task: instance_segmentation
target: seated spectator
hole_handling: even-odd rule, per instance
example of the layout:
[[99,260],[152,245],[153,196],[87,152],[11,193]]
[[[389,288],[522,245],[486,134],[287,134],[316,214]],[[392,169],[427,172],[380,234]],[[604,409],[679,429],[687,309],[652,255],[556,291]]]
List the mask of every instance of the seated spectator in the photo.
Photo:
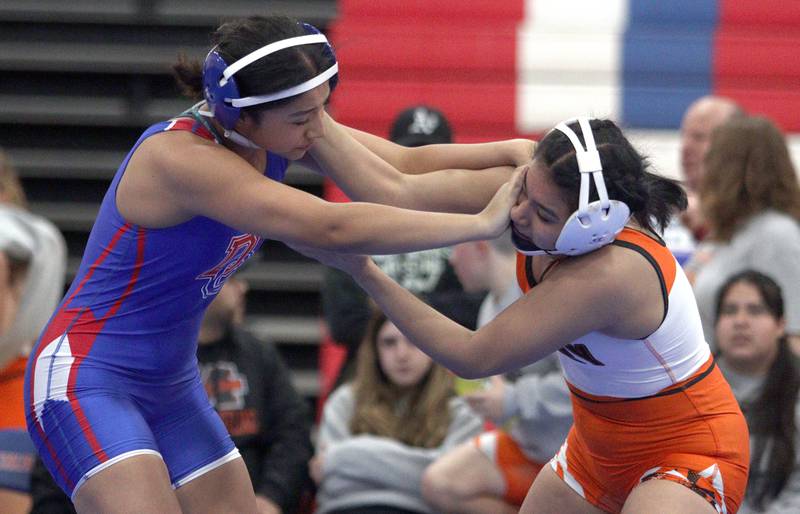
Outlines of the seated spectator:
[[680,129],[680,165],[687,197],[687,208],[674,218],[664,231],[662,237],[668,247],[682,266],[691,258],[697,243],[705,237],[707,230],[706,223],[700,210],[697,195],[704,172],[704,160],[710,144],[711,134],[716,128],[735,116],[745,115],[743,111],[733,100],[724,97],[708,95],[699,98],[691,103],[684,113]]
[[25,195],[18,177],[2,153],[0,153],[0,510],[5,514],[27,513],[30,503],[29,482],[36,451],[27,432],[23,407],[24,373],[31,345],[52,313],[63,292],[66,257],[66,246],[60,233],[51,222],[27,211]]
[[31,514],[78,514],[70,499],[56,483],[45,466],[41,458],[37,456],[31,473],[30,488],[32,500]]
[[[27,512],[30,501],[28,493],[30,476],[35,450],[24,428],[25,424],[22,408],[23,389],[21,376],[24,372],[26,359],[20,356],[0,365],[0,435],[0,503],[2,512],[17,513],[21,514]],[[0,211],[0,338],[10,331],[19,310],[23,283],[29,258],[22,259],[8,251],[3,217]]]
[[307,464],[313,453],[310,435],[312,416],[308,405],[293,387],[289,370],[274,345],[268,341],[261,340],[242,328],[245,311],[246,282],[234,276],[229,278],[205,313],[198,338],[198,360],[203,381],[211,402],[221,417],[244,461],[253,485],[260,514],[290,514],[295,512],[303,492],[310,485]]
[[[450,251],[447,247],[397,255],[384,255],[374,256],[375,262],[388,274],[404,287],[417,295],[426,297],[437,307],[448,305],[447,314],[466,326],[474,327],[479,305],[485,291],[472,294],[465,294],[448,262]],[[358,347],[364,336],[370,315],[369,302],[367,296],[346,273],[334,268],[326,268],[322,290],[322,312],[331,336],[335,342],[345,346],[347,350],[345,361],[336,380],[329,381],[335,387],[352,377]],[[390,129],[390,141],[403,146],[414,147],[452,142],[452,132],[449,122],[442,112],[429,106],[418,105],[407,108],[398,114]]]
[[748,270],[732,276],[720,289],[716,312],[717,362],[730,385],[746,417],[750,432],[751,459],[750,472],[745,498],[738,514],[800,512],[800,395],[800,368],[797,360],[789,349],[785,330],[784,305],[780,287],[769,277],[757,271]]
[[714,131],[705,165],[705,171],[700,190],[700,201],[710,232],[687,265],[687,273],[693,285],[707,341],[714,342],[714,305],[720,287],[732,274],[745,269],[755,269],[773,277],[785,293],[787,333],[792,344],[800,335],[800,220],[800,188],[784,137],[778,128],[766,118],[738,116],[731,119]]
[[424,469],[439,455],[481,432],[482,422],[462,399],[454,395],[452,374],[412,345],[382,313],[376,312],[371,319],[365,339],[359,347],[355,378],[332,393],[324,407],[316,453],[311,463],[311,474],[318,486],[317,501],[319,514],[375,514],[434,513],[433,509],[422,499],[421,480]]
[[[572,407],[570,394],[554,354],[518,372],[516,377],[492,377],[487,388],[463,396],[474,411],[500,428],[484,433],[448,452],[429,466],[423,477],[423,495],[438,511],[462,514],[496,514],[517,512],[540,469],[556,453],[566,437],[572,422]],[[509,232],[494,240],[464,243],[454,246],[450,260],[463,287],[468,292],[489,290],[479,310],[478,327],[483,326],[522,295],[516,280],[516,254]]]
[[[291,514],[296,512],[303,493],[310,484],[307,465],[313,451],[310,440],[311,413],[308,406],[295,390],[291,382],[290,372],[272,343],[258,339],[242,328],[245,310],[246,282],[231,276],[206,311],[199,334],[198,359],[201,375],[212,404],[220,415],[242,456],[247,467],[255,492],[260,514]],[[33,513],[46,514],[71,514],[76,512],[69,499],[55,483],[39,459],[34,469],[32,485]]]
[[[59,230],[49,221],[28,211],[26,196],[16,172],[1,150],[0,152],[0,230],[0,249],[5,253],[18,286],[19,302],[18,309],[12,317],[14,322],[6,327],[0,326],[0,372],[28,353],[31,345],[49,318],[63,293],[66,262],[66,244]],[[22,415],[21,404],[18,410]]]
[[680,215],[680,219],[683,225],[688,228],[695,239],[702,240],[706,233],[707,228],[701,212],[698,206],[697,197],[705,172],[705,160],[710,144],[712,134],[715,129],[735,117],[744,116],[744,112],[738,104],[731,99],[718,96],[708,95],[695,100],[687,109],[682,120],[680,130],[680,163],[689,205]]

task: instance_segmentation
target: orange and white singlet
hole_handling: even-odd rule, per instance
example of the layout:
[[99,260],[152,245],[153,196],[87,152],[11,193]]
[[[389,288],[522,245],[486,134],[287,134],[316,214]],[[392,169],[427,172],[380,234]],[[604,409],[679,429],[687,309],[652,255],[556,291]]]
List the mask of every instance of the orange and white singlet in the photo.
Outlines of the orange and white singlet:
[[[658,329],[648,337],[638,340],[619,339],[596,332],[587,334],[560,349],[559,356],[572,396],[574,425],[560,451],[550,462],[552,469],[574,490],[592,504],[607,512],[619,512],[632,489],[642,482],[653,479],[665,479],[683,484],[702,496],[720,513],[734,514],[741,503],[746,485],[749,460],[749,446],[746,422],[729,386],[716,366],[704,337],[695,300],[686,276],[663,242],[626,227],[612,244],[637,252],[652,265],[659,278],[664,302],[664,318]],[[525,292],[535,286],[530,257],[518,255],[517,274],[520,285]]]

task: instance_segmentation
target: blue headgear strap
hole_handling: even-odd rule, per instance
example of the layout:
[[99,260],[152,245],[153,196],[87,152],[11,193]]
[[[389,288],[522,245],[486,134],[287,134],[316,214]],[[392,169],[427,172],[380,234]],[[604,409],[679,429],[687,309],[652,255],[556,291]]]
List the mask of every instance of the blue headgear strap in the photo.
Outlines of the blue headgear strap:
[[[310,24],[302,23],[308,35],[293,37],[268,44],[241,58],[229,66],[215,49],[211,50],[205,59],[203,71],[204,94],[210,110],[223,127],[229,130],[234,127],[241,113],[241,108],[291,97],[308,91],[328,81],[332,90],[338,81],[338,67],[333,50],[324,35]],[[239,90],[233,75],[248,65],[257,60],[280,50],[294,46],[321,43],[326,45],[325,53],[332,57],[333,65],[315,77],[298,85],[274,93],[241,98]]]
[[[323,52],[325,56],[329,57],[331,62],[338,64],[335,52],[332,46],[327,40]],[[314,26],[305,22],[301,22],[302,25],[308,34],[322,34],[321,31]],[[338,72],[329,79],[329,85],[331,92],[336,88],[339,79]]]

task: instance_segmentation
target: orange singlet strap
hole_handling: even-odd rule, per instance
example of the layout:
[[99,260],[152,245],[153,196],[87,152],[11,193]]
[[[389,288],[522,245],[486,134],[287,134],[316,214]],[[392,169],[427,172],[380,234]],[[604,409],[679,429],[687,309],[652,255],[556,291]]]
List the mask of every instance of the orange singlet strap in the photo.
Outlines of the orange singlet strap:
[[668,295],[674,283],[677,269],[677,264],[675,258],[667,247],[663,240],[655,238],[642,232],[626,227],[616,238],[612,244],[632,249],[643,255],[653,266],[656,270],[662,283],[666,295]]
[[516,271],[517,281],[521,290],[526,293],[544,279],[547,274],[551,270],[563,260],[561,259],[556,259],[547,264],[538,281],[536,279],[533,273],[532,260],[532,256],[527,256],[518,252],[517,254]]
[[535,280],[532,271],[532,258],[521,253],[517,252],[516,269],[517,282],[523,293],[527,293],[535,284]]
[[[657,272],[661,284],[664,297],[665,311],[668,304],[668,296],[674,283],[677,267],[676,261],[664,242],[659,238],[655,238],[640,231],[626,227],[617,236],[613,244],[631,249],[639,253],[648,260]],[[534,276],[532,266],[532,257],[518,252],[516,262],[516,278],[521,289],[525,294],[538,283]],[[552,262],[543,273],[543,277],[556,264],[561,260]]]

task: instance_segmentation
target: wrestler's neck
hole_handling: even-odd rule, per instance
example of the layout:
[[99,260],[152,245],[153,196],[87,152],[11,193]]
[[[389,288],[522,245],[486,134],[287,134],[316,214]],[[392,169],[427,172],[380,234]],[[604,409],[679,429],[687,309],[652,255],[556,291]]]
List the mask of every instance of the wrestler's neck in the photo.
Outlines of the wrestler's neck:
[[631,217],[629,221],[624,228],[629,228],[635,230],[655,239],[659,239],[658,234],[641,226],[635,218]]
[[[265,168],[267,156],[265,150],[260,148],[251,148],[238,143],[229,138],[223,138],[221,144],[234,153],[243,159],[256,169],[261,171]],[[243,134],[246,138],[250,139],[249,135]]]
[[[237,142],[233,139],[229,137],[225,137],[226,130],[217,119],[211,118],[207,120],[211,125],[213,134],[220,144],[246,161],[257,170],[262,171],[266,165],[266,151],[262,148],[253,148]],[[241,136],[252,141],[251,135],[243,132],[239,132]],[[201,109],[209,110],[208,105],[203,103]],[[241,131],[241,123],[237,123],[237,129]]]

